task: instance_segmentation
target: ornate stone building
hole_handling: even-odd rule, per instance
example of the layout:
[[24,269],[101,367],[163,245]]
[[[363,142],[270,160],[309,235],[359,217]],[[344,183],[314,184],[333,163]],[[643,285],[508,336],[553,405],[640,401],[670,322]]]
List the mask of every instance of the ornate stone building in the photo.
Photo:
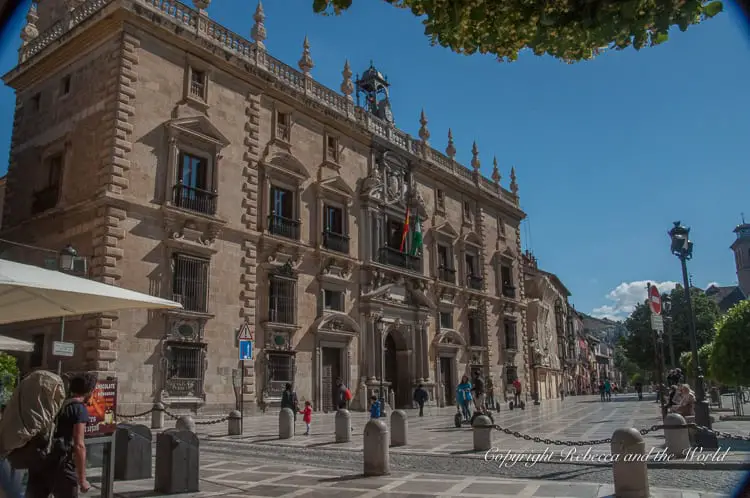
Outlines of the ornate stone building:
[[[347,61],[340,94],[314,81],[312,47],[305,38],[297,71],[271,56],[266,49],[265,13],[259,4],[249,41],[214,22],[207,11],[209,0],[195,1],[196,9],[172,0],[44,0],[29,11],[18,66],[3,78],[17,93],[2,237],[54,249],[70,244],[90,260],[91,278],[181,301],[184,311],[164,313],[126,311],[69,321],[65,337],[77,343],[76,356],[65,362],[65,369],[85,368],[119,377],[122,412],[138,412],[159,398],[172,407],[223,409],[234,406],[240,389],[250,410],[258,402],[277,402],[285,383],[294,382],[300,398],[312,400],[316,409],[332,409],[335,378],[340,377],[353,388],[356,406],[364,406],[367,394],[388,387],[398,407],[409,404],[414,386],[422,382],[438,403],[452,403],[458,377],[474,368],[494,377],[497,386],[516,374],[525,379],[525,311],[519,225],[523,218],[513,169],[508,189],[503,188],[496,160],[491,180],[482,176],[476,143],[470,169],[458,163],[451,133],[445,154],[430,148],[426,115],[421,115],[418,139],[394,127],[387,80],[372,65],[355,81]],[[254,360],[239,363],[237,333],[246,322],[254,334]],[[43,322],[28,325],[49,339],[55,327]],[[406,220],[412,233],[424,233],[423,243],[403,235]],[[43,365],[52,362],[48,340]]]
[[527,309],[529,383],[530,391],[540,400],[557,398],[569,386],[573,368],[569,360],[571,347],[572,321],[568,318],[572,309],[568,301],[570,293],[556,275],[539,269],[536,258],[528,252],[523,255],[523,260]]

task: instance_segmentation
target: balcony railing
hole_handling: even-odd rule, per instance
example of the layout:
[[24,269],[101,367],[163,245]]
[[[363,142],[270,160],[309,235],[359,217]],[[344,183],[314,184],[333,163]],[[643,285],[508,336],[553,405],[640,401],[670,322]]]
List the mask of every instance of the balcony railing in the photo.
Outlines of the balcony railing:
[[414,271],[419,271],[421,268],[421,259],[419,256],[411,255],[389,247],[384,247],[379,249],[379,262],[386,265],[399,267]]
[[179,183],[174,188],[172,201],[175,206],[192,211],[198,212],[203,214],[214,215],[216,212],[216,204],[217,194],[212,192]]
[[483,290],[483,278],[479,276],[473,275],[467,275],[467,284],[470,289],[479,290]]
[[272,213],[268,218],[268,229],[271,234],[294,240],[299,240],[300,236],[300,221],[287,218]]
[[456,280],[456,271],[455,269],[442,266],[438,267],[438,276],[441,281],[453,284],[455,284]]
[[509,298],[516,298],[516,288],[512,286],[503,286],[502,291],[503,296]]
[[54,208],[57,204],[59,197],[59,186],[58,185],[47,187],[34,193],[33,196],[32,210],[34,215],[48,210]]
[[345,235],[329,231],[323,231],[323,246],[327,249],[345,254],[349,254],[349,237]]

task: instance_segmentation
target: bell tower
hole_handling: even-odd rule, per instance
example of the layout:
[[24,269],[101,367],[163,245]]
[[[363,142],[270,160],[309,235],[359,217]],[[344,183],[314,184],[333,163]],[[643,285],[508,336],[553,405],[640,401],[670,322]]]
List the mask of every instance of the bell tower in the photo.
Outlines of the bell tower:
[[736,235],[736,239],[731,247],[735,255],[736,270],[739,286],[746,296],[750,296],[750,224],[746,223],[743,216],[742,223],[733,230]]
[[[357,104],[363,107],[374,115],[390,124],[394,123],[393,116],[389,99],[389,90],[390,84],[385,76],[376,69],[371,61],[370,66],[355,83],[357,96]],[[364,98],[364,102],[359,101],[362,96]]]

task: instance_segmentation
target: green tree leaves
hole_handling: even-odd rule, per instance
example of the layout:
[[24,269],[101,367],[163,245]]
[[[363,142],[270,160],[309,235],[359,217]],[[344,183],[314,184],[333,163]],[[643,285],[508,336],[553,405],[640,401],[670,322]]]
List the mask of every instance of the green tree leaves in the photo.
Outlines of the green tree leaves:
[[[416,16],[424,18],[425,33],[434,45],[440,45],[459,53],[470,54],[479,53],[496,55],[500,61],[514,61],[522,50],[528,49],[537,55],[549,55],[569,63],[591,59],[607,48],[622,50],[632,46],[637,49],[666,42],[670,26],[678,26],[684,31],[690,26],[715,16],[724,10],[721,1],[689,0],[685,1],[663,0],[559,0],[542,2],[529,0],[384,0],[396,7],[408,9]],[[352,6],[352,0],[313,0],[313,11],[323,14],[339,14]]]
[[710,360],[710,365],[713,378],[719,382],[733,386],[750,384],[750,301],[744,300],[733,307],[724,315],[716,327],[716,336],[714,340],[713,351]]
[[[622,340],[623,350],[626,356],[640,368],[647,371],[657,371],[655,351],[656,337],[651,328],[650,311],[646,301],[638,305],[625,322],[628,333]],[[691,351],[690,338],[690,325],[685,292],[683,288],[678,286],[668,295],[663,295],[663,300],[670,299],[672,304],[669,314],[663,313],[666,331],[663,337],[665,356],[668,362],[669,336],[667,332],[671,331],[675,354],[678,358],[682,353]],[[696,316],[696,335],[699,348],[713,340],[714,334],[714,326],[719,316],[719,311],[715,303],[700,290],[693,288],[691,292],[693,308]]]

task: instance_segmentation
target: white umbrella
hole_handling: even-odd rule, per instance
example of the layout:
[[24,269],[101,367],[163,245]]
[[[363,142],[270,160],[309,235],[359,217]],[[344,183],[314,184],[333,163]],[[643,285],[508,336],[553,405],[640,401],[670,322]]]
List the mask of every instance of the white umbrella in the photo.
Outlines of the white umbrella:
[[34,344],[31,342],[21,340],[6,336],[0,335],[0,351],[5,352],[11,351],[14,352],[34,352]]
[[179,303],[55,271],[0,259],[0,324],[4,324],[46,318],[72,316],[126,309],[149,309],[182,308]]

